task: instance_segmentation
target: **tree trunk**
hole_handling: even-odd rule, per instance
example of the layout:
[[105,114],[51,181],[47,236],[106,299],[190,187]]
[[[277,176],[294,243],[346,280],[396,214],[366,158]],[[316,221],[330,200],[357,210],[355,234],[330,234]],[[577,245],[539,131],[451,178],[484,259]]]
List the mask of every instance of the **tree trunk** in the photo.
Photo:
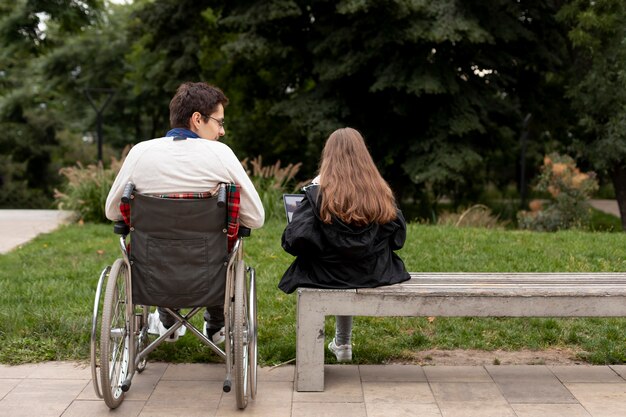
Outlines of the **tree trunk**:
[[611,175],[621,218],[622,228],[626,232],[626,167],[620,165],[616,165],[614,169],[612,170]]

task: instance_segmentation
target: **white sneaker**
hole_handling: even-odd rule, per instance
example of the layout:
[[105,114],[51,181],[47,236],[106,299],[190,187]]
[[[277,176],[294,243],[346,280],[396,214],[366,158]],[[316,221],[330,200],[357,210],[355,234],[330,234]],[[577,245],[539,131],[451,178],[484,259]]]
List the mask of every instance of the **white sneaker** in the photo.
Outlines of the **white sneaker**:
[[329,343],[328,348],[332,353],[334,353],[338,362],[350,362],[352,359],[352,345],[348,344],[344,345],[336,345],[335,338]]
[[158,335],[160,334],[159,330],[158,325],[160,322],[159,314],[156,310],[148,315],[148,333],[151,334]]
[[[161,336],[167,332],[167,330],[163,325],[160,319],[158,311],[154,311],[153,313],[149,314],[148,319],[148,333],[153,334],[157,334]],[[180,336],[183,336],[186,332],[186,326],[181,326],[167,338],[166,337],[165,341],[170,342],[176,342]]]
[[218,331],[214,333],[210,336],[208,334],[208,324],[205,320],[203,332],[206,337],[211,339],[216,346],[225,342],[225,327],[223,327]]
[[[166,342],[170,342],[172,343],[177,341],[179,337],[179,334],[180,328],[175,331],[169,335],[169,337],[165,339]],[[159,333],[161,336],[165,334],[166,333],[168,329],[166,329],[163,325],[161,321],[158,322],[158,327]]]

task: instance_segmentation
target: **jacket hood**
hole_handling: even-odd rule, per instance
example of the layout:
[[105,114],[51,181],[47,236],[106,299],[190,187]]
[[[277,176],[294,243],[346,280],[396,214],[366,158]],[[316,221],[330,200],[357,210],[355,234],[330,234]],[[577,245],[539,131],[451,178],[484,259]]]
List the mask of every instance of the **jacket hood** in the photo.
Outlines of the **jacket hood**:
[[330,245],[339,256],[350,258],[359,258],[367,256],[377,249],[377,245],[387,245],[386,241],[391,232],[380,234],[379,229],[381,225],[374,223],[362,226],[347,224],[333,216],[331,224],[322,223],[320,215],[318,202],[321,198],[318,185],[307,186],[305,190],[306,197],[309,201],[313,209],[313,213],[317,218],[321,227],[321,233],[328,245]]

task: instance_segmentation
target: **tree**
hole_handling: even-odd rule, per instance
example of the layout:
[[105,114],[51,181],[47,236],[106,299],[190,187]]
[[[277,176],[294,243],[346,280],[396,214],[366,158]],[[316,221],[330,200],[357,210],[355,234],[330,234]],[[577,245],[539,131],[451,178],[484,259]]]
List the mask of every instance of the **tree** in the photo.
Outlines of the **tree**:
[[75,156],[65,152],[68,137],[74,143],[93,125],[94,115],[83,94],[86,88],[113,88],[117,92],[106,113],[105,142],[117,147],[162,135],[168,128],[168,102],[180,82],[203,80],[223,87],[232,103],[227,112],[227,141],[241,157],[263,155],[265,161],[304,162],[302,173],[313,176],[324,140],[334,128],[349,125],[362,131],[382,172],[401,198],[418,197],[428,203],[441,194],[451,195],[456,203],[475,197],[488,181],[502,188],[516,179],[519,127],[526,114],[533,113],[532,133],[536,139],[532,153],[537,163],[546,151],[558,150],[542,138],[563,138],[569,112],[562,110],[562,75],[567,49],[562,25],[553,19],[559,7],[557,0],[495,0],[487,4],[457,0],[431,2],[398,0],[228,0],[136,0],[132,4],[104,7],[99,0],[21,0],[13,5],[1,4],[0,42],[3,46],[0,67],[0,123],[5,133],[0,135],[0,152],[9,164],[1,193],[7,194],[6,182],[28,181],[25,187],[38,187],[44,195],[51,189],[55,165]]
[[[224,47],[234,62],[233,70],[246,73],[254,82],[256,92],[261,92],[272,104],[266,113],[283,123],[270,132],[261,132],[265,143],[278,147],[284,140],[306,160],[316,162],[324,139],[337,127],[349,125],[362,131],[380,168],[399,194],[410,195],[419,187],[450,194],[460,200],[490,180],[512,181],[517,153],[511,152],[517,145],[517,127],[525,114],[541,100],[546,73],[559,66],[564,42],[552,17],[557,7],[550,1],[523,2],[495,1],[487,4],[451,0],[432,2],[346,0],[337,2],[322,0],[283,0],[265,1],[241,0],[228,3],[223,24],[239,36]],[[494,171],[489,161],[501,157],[505,173]],[[290,132],[291,138],[285,139],[282,132]]]
[[136,6],[132,16],[132,23],[129,29],[130,37],[134,40],[131,53],[126,57],[129,70],[126,75],[125,82],[128,91],[127,98],[131,100],[133,107],[141,109],[137,116],[138,128],[133,141],[158,137],[166,133],[169,127],[169,101],[180,84],[186,81],[204,81],[215,83],[218,77],[218,73],[224,65],[220,50],[225,35],[218,30],[217,24],[222,2],[207,0],[201,1],[158,0],[142,2]]
[[613,183],[621,215],[622,227],[626,229],[626,6],[622,0],[599,0],[595,1],[571,0],[559,11],[558,18],[570,27],[568,35],[572,46],[572,63],[568,78],[567,93],[578,121],[578,129],[574,129],[580,154],[587,158],[595,169],[609,174]]
[[47,74],[40,72],[39,60],[71,34],[77,33],[96,21],[102,3],[97,0],[73,1],[55,1],[19,0],[11,3],[4,1],[0,7],[0,84],[0,160],[0,206],[40,207],[47,203],[54,183],[49,180],[51,176],[51,155],[57,143],[56,136],[59,124],[50,109],[52,102],[46,88]]

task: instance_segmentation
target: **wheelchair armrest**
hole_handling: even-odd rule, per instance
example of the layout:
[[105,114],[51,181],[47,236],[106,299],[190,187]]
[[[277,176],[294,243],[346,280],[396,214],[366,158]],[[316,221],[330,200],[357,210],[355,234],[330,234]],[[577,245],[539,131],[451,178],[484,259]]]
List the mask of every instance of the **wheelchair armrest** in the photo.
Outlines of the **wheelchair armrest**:
[[240,225],[239,227],[238,236],[241,237],[249,237],[251,234],[251,229]]
[[123,235],[127,235],[130,231],[130,227],[122,220],[114,222],[114,233],[116,234]]

